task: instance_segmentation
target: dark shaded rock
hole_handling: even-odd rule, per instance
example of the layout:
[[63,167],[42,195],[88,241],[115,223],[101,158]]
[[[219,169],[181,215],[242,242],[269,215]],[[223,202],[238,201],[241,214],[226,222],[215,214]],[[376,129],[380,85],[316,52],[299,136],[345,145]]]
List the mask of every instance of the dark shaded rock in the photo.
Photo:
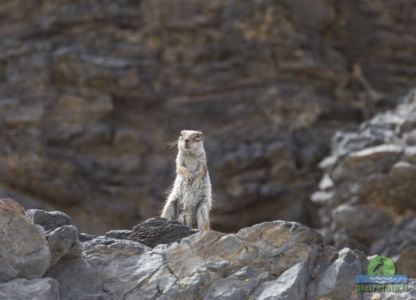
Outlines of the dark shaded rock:
[[41,226],[47,231],[50,231],[62,226],[67,225],[74,225],[70,217],[64,213],[57,211],[48,211],[36,209],[30,209],[26,211],[26,215],[32,220],[32,222]]
[[41,279],[34,279],[30,280],[22,279],[16,279],[12,281],[5,283],[0,283],[0,299],[11,300],[25,300],[29,299],[44,300],[60,300],[59,291],[59,286],[58,282],[54,279],[50,278],[43,278]]
[[183,238],[187,236],[191,235],[197,232],[197,230],[193,230],[190,228],[177,222],[171,221],[167,221],[166,219],[158,217],[154,217],[143,222],[133,227],[132,231],[127,238],[144,244],[150,247],[154,247],[159,244],[168,244],[179,241]]
[[99,299],[108,300],[113,299],[110,294],[103,290],[102,283],[103,285],[103,275],[99,271],[92,267],[82,258],[65,258],[61,260],[48,271],[47,276],[52,277],[59,282],[59,291],[61,296],[60,299],[63,300],[88,299]]
[[89,241],[97,237],[96,235],[93,235],[85,233],[79,233],[79,238],[80,242],[84,242]]
[[106,232],[105,236],[110,238],[127,239],[132,233],[132,231],[130,230],[113,230]]

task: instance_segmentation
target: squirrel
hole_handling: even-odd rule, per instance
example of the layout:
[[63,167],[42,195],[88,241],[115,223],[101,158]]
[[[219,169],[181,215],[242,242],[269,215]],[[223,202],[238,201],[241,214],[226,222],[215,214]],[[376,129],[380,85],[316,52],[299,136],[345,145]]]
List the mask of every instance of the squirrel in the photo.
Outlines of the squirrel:
[[207,166],[207,162],[206,155],[203,144],[203,133],[199,131],[189,130],[182,130],[177,143],[178,147],[178,153],[176,159],[176,178],[172,189],[167,199],[161,215],[168,220],[174,220],[192,228],[197,228],[200,230],[207,231],[211,229],[209,214],[212,204],[211,184]]

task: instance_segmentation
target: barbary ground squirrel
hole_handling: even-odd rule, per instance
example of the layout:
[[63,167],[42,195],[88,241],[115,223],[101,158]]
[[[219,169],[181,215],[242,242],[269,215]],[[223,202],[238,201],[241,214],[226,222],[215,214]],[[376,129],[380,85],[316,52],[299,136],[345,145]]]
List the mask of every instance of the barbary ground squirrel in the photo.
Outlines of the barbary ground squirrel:
[[207,166],[206,155],[203,144],[203,135],[201,131],[186,130],[182,130],[178,140],[178,154],[176,158],[176,178],[172,189],[167,199],[163,210],[161,216],[169,220],[175,220],[192,228],[197,228],[201,230],[210,230],[210,225],[209,212],[212,205],[211,184]]

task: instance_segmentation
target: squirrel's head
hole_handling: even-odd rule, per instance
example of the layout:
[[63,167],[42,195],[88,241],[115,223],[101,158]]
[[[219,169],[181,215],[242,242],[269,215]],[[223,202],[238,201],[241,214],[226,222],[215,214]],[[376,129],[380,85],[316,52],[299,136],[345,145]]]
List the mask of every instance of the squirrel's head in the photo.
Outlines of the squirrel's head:
[[203,133],[199,131],[189,130],[182,130],[179,137],[178,144],[178,149],[185,154],[189,154],[194,155],[202,154],[204,152],[203,141]]

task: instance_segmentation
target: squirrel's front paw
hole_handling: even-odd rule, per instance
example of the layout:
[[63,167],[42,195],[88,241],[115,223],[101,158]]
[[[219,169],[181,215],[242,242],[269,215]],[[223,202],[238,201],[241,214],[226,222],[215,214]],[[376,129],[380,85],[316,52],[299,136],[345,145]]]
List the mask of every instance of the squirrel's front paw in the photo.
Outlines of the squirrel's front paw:
[[190,185],[194,183],[192,182],[194,182],[196,178],[191,174],[189,174],[186,176],[188,183],[189,185],[190,183]]

